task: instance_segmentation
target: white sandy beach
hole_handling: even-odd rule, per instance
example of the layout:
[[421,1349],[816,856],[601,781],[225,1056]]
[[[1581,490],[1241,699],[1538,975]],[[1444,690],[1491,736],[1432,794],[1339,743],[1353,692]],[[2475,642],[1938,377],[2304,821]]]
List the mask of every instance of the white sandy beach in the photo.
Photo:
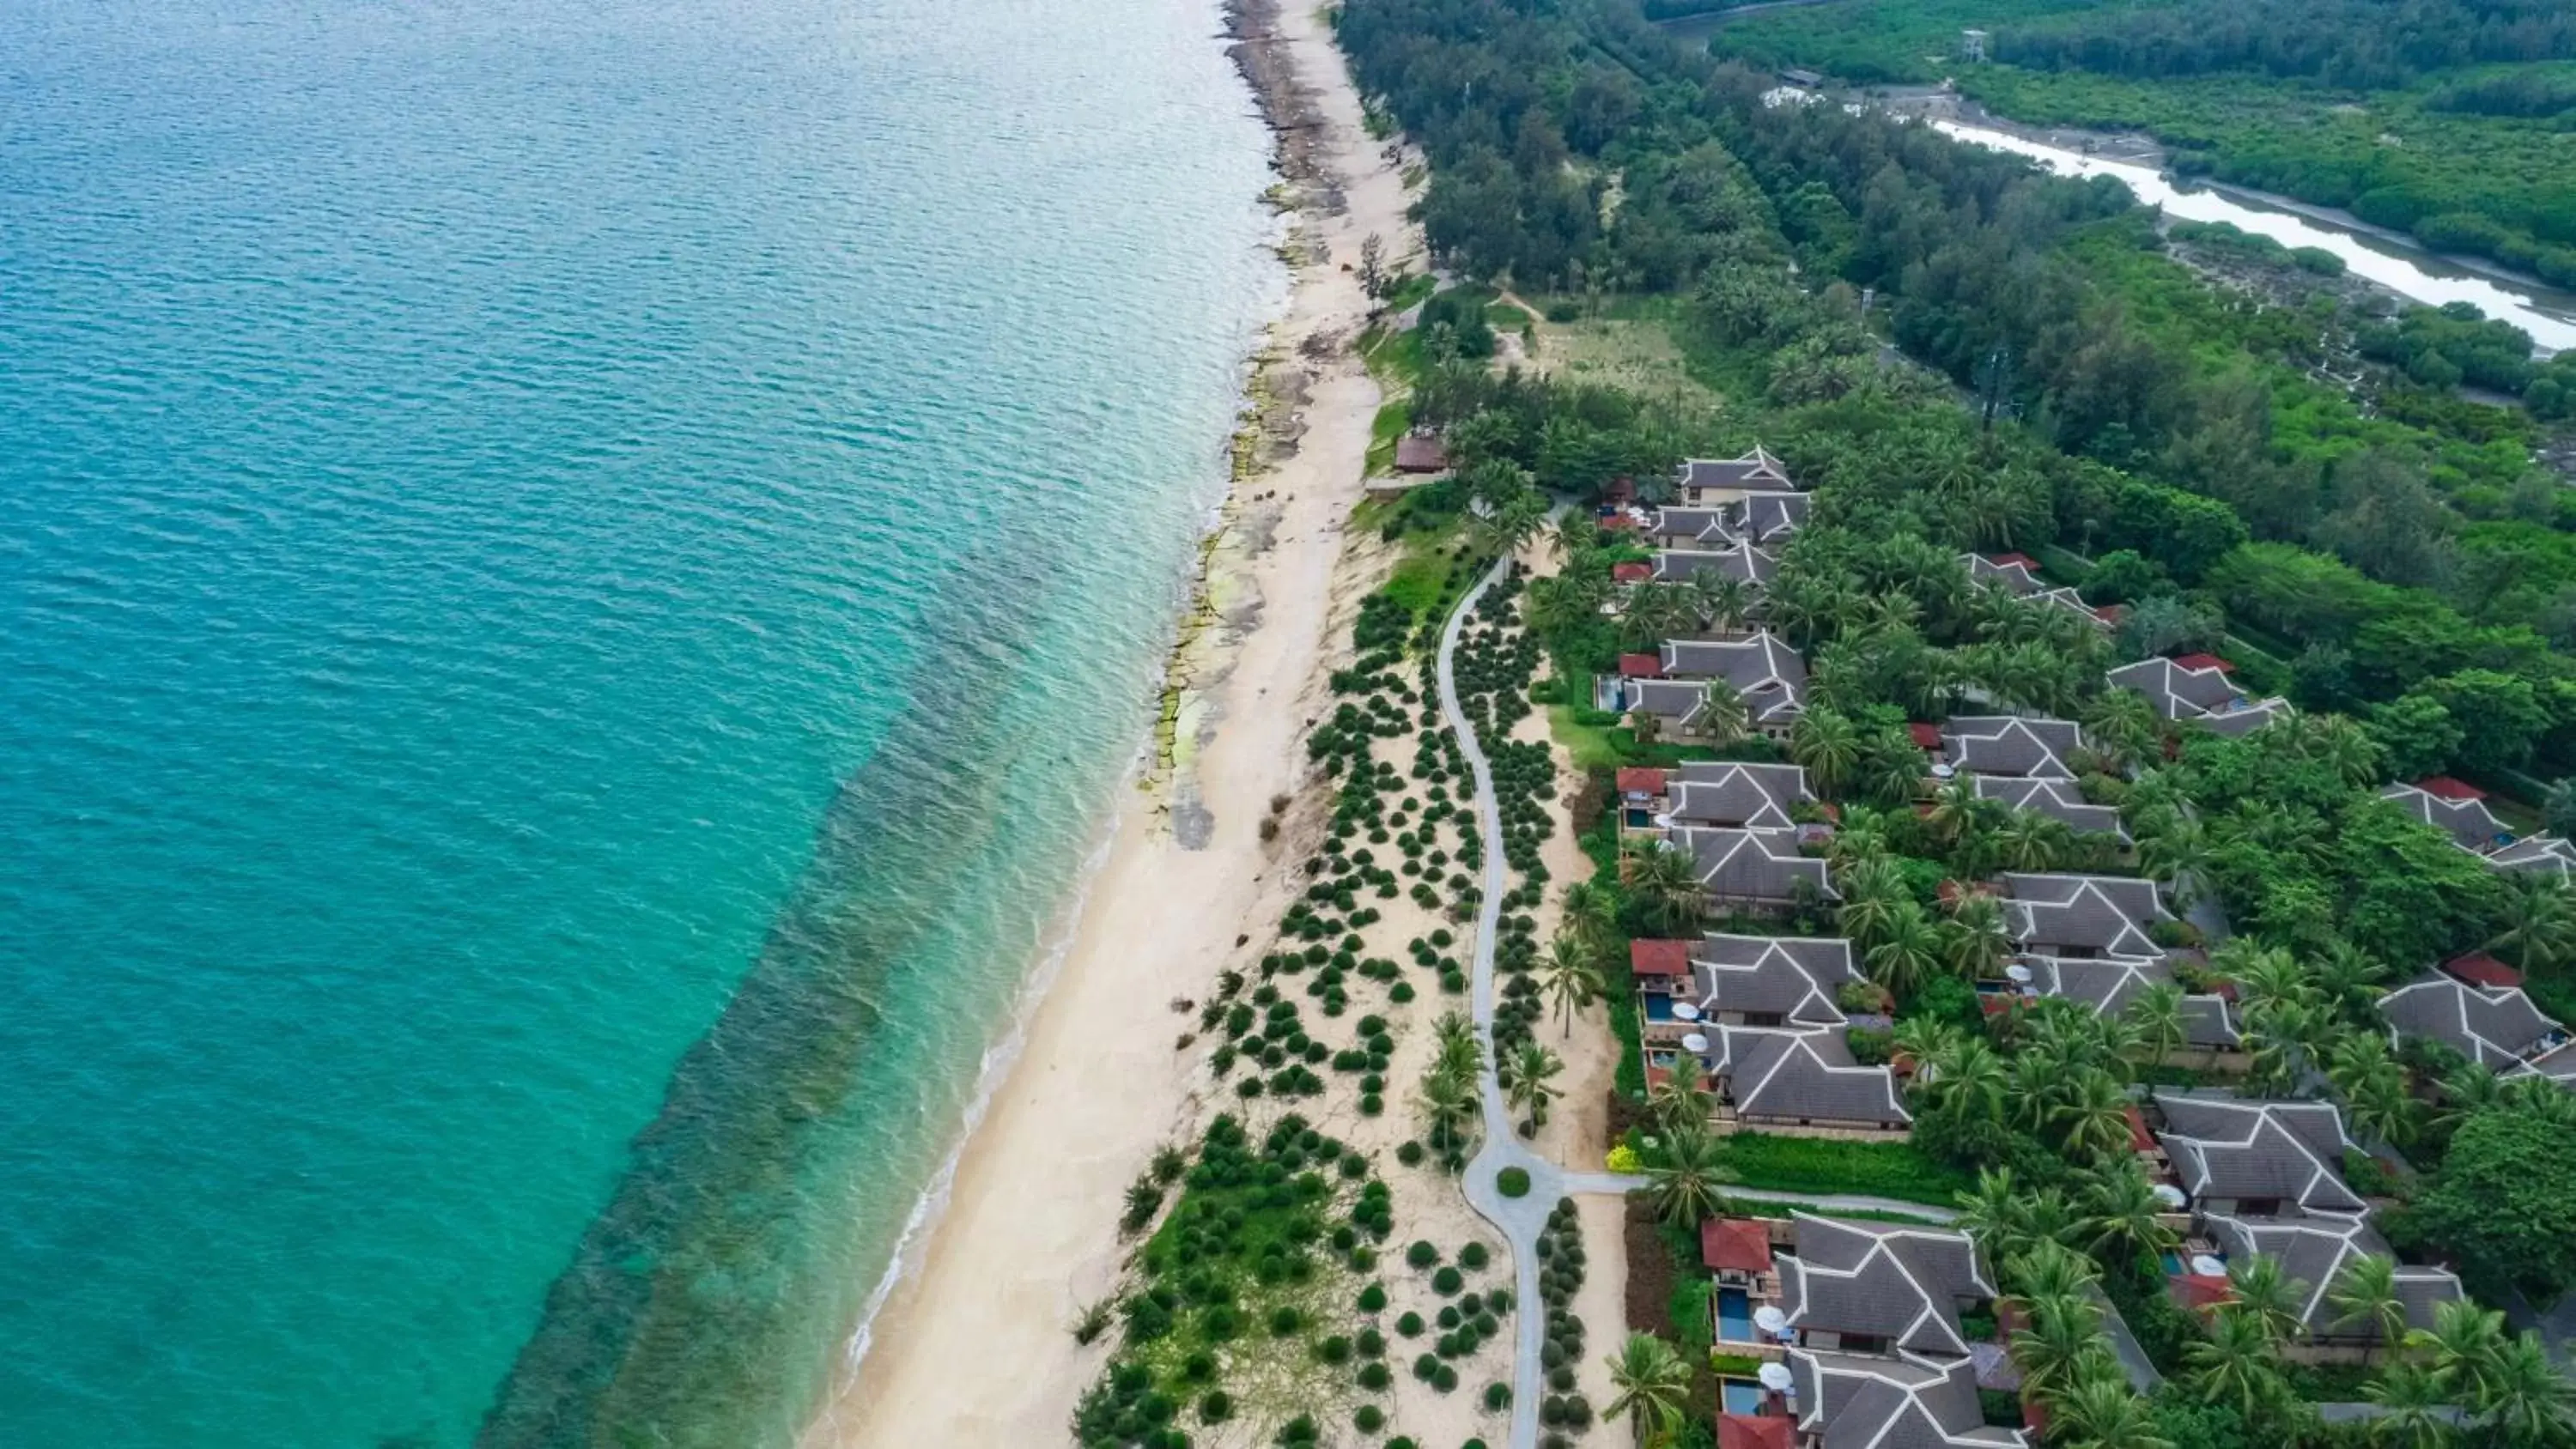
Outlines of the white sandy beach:
[[805,1438],[809,1449],[1058,1443],[1106,1348],[1078,1348],[1067,1329],[1079,1308],[1111,1291],[1126,1247],[1115,1230],[1123,1192],[1157,1146],[1195,1130],[1202,1050],[1174,1049],[1197,1020],[1170,1003],[1205,1000],[1219,971],[1242,966],[1280,910],[1282,847],[1258,837],[1271,797],[1294,790],[1303,765],[1302,732],[1322,704],[1337,610],[1371,582],[1367,549],[1346,560],[1342,524],[1358,497],[1378,390],[1346,343],[1366,320],[1367,300],[1347,267],[1373,232],[1404,256],[1403,183],[1362,128],[1360,104],[1317,13],[1292,9],[1277,22],[1325,124],[1312,156],[1345,199],[1342,213],[1301,218],[1327,258],[1298,268],[1289,312],[1273,335],[1278,355],[1307,358],[1302,438],[1293,457],[1239,482],[1228,513],[1236,536],[1269,536],[1210,591],[1229,617],[1247,619],[1237,601],[1259,601],[1245,630],[1215,630],[1190,668],[1209,724],[1185,770],[1212,824],[1199,849],[1176,838],[1162,795],[1138,791],[1124,805],[1060,973],[1029,1021],[1024,1045],[961,1157],[950,1201],[873,1325],[873,1349],[834,1394]]

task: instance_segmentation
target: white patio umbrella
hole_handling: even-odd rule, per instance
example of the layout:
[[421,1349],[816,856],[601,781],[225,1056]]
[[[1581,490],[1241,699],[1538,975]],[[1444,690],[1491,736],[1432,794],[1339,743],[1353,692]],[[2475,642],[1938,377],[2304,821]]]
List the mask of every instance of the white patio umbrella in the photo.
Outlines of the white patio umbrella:
[[1788,1392],[1794,1384],[1794,1376],[1784,1364],[1773,1362],[1763,1364],[1757,1372],[1757,1377],[1765,1387],[1775,1392]]
[[1706,1053],[1710,1046],[1710,1040],[1703,1034],[1694,1032],[1684,1036],[1680,1045],[1687,1051],[1694,1054]]

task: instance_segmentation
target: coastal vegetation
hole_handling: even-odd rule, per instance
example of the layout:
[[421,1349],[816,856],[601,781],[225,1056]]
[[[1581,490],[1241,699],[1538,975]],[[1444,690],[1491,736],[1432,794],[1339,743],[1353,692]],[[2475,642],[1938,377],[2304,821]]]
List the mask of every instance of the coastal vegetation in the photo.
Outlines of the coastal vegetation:
[[[2504,955],[2544,1001],[2568,991],[2576,918],[2555,881],[2516,883],[2377,797],[2385,780],[2453,770],[2542,795],[2529,771],[2566,767],[2571,670],[2540,597],[2469,587],[2486,554],[2555,547],[2558,506],[2511,431],[2479,442],[2473,416],[2428,405],[2403,422],[2297,373],[2297,316],[2212,291],[2111,187],[2058,181],[1873,115],[1763,102],[1765,79],[1679,52],[1616,2],[1531,12],[1454,0],[1351,0],[1341,30],[1364,83],[1435,159],[1425,227],[1452,265],[1529,293],[1615,289],[1680,295],[1672,330],[1722,405],[1690,416],[1612,407],[1476,363],[1431,363],[1420,386],[1465,466],[1513,467],[1589,505],[1623,479],[1655,502],[1681,450],[1726,456],[1760,439],[1811,493],[1811,521],[1773,548],[1765,620],[1808,659],[1809,711],[1784,744],[1830,809],[1832,901],[1810,895],[1763,929],[1848,938],[1891,1018],[1880,1052],[1909,1064],[1911,1140],[1848,1144],[1705,1130],[1712,1102],[1686,1059],[1648,1081],[1619,995],[1618,1166],[1643,1172],[1650,1237],[1630,1229],[1631,1286],[1659,1260],[1677,1284],[1698,1274],[1693,1231],[1743,1185],[1902,1197],[1961,1211],[2021,1313],[2006,1347],[2060,1446],[2353,1443],[2316,1405],[2366,1397],[2416,1442],[2557,1442],[2570,1432],[2569,1395],[2538,1342],[2471,1301],[2367,1365],[2322,1369],[2294,1360],[2309,1331],[2275,1259],[2235,1265],[2224,1306],[2195,1315],[2168,1297],[2163,1255],[2179,1245],[2130,1147],[2140,1089],[2174,1081],[2325,1098],[2377,1153],[2342,1165],[2405,1262],[2453,1261],[2480,1298],[2566,1287],[2557,1213],[2493,1222],[2517,1163],[2530,1194],[2556,1190],[2576,1153],[2576,1099],[2540,1077],[2508,1083],[2422,1040],[2394,1048],[2375,1003],[2399,976],[2479,947]],[[1680,754],[1590,711],[1585,683],[1651,641],[1740,617],[1741,600],[1611,577],[1644,551],[1579,515],[1549,541],[1559,567],[1520,596],[1549,672],[1530,692],[1580,744],[1594,779],[1570,810],[1593,874],[1565,939],[1568,979],[1617,970],[1629,941],[1719,926],[1666,848],[1622,849],[1607,774]],[[1985,999],[2005,952],[1982,881],[2003,869],[2077,868],[2157,877],[2187,918],[2156,924],[2159,946],[2205,948],[2207,961],[2116,1015],[2057,999]],[[2081,719],[2081,797],[2116,812],[2127,837],[2080,837],[1957,791],[1930,791],[1906,726],[1974,703]],[[2102,680],[2110,663],[2223,647],[2247,691],[2285,691],[2304,711],[2233,739],[2161,719]],[[1617,1413],[1676,1443],[1704,1442],[1705,1295],[1672,1290],[1662,1328],[1616,1356]],[[2428,393],[2469,374],[2510,381],[2511,341],[2458,314],[2406,314],[2356,340]],[[2116,620],[1978,587],[1958,564],[1963,550],[2020,550]],[[2244,1034],[2234,1059],[2176,1068],[2179,996],[2226,986]],[[2388,1258],[2368,1258],[2319,1288],[2352,1320],[2388,1322]],[[2109,1332],[2114,1312],[2166,1381],[2141,1394]],[[1751,739],[1686,750],[1778,758],[1783,745]]]
[[[2074,0],[1883,0],[1744,18],[1715,33],[1722,51],[1767,65],[1806,65],[1865,82],[1923,84],[1946,79],[1999,113],[2034,123],[2148,131],[2171,148],[2174,168],[2350,210],[2366,221],[2408,232],[2433,250],[2481,255],[2564,287],[2576,281],[2576,166],[2560,143],[2576,114],[2576,29],[2562,7],[2523,0],[2417,0],[2401,5],[2305,0],[2268,7],[2258,18],[2208,0],[2116,6]],[[1970,63],[1959,53],[1962,30],[1987,29],[1989,64]]]

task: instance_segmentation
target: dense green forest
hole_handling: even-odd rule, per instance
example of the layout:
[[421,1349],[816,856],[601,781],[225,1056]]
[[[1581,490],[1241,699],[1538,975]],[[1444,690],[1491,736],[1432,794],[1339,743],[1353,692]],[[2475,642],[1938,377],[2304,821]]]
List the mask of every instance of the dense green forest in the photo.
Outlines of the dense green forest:
[[[1983,542],[2135,556],[2142,572],[2106,588],[2176,596],[2178,607],[2220,617],[2253,688],[2286,690],[2301,705],[2375,711],[2392,731],[2478,715],[2480,740],[2405,755],[2499,779],[2576,760],[2576,555],[2555,481],[2529,464],[2529,420],[2424,390],[2365,413],[2345,393],[2307,381],[2297,351],[2314,318],[2213,289],[2163,254],[2165,244],[2116,183],[2050,179],[2016,159],[1839,107],[1765,105],[1766,76],[1686,51],[1617,0],[1500,13],[1490,0],[1350,0],[1340,26],[1361,82],[1426,148],[1434,164],[1422,221],[1443,264],[1530,290],[1676,293],[1683,346],[1771,407],[1881,400],[1867,426],[1913,428],[1966,393],[1997,426],[1947,463]],[[2429,376],[2496,365],[2472,325],[2439,318],[2380,329],[2368,346]],[[1882,336],[1951,381],[1928,391],[1878,362]]]
[[[2209,0],[2118,6],[2045,0],[1858,0],[1854,3],[1749,17],[1716,33],[1719,49],[1758,63],[1815,65],[1860,81],[1927,82],[1945,78],[2003,114],[2031,122],[2150,131],[2172,148],[2175,168],[2349,209],[2373,223],[2410,231],[2435,249],[2487,256],[2561,285],[2576,284],[2576,133],[2576,12],[2553,0],[2269,0],[2255,7]],[[1959,32],[1968,26],[1990,30],[1992,65],[1960,60]]]

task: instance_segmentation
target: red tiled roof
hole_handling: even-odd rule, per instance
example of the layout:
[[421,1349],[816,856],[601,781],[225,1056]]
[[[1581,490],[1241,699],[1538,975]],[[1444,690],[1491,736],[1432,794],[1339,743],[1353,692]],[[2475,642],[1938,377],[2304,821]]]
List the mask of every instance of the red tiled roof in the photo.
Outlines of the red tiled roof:
[[2523,981],[2522,973],[2494,957],[2483,952],[2471,952],[2444,962],[2442,969],[2456,979],[2482,987],[2505,989],[2520,987]]
[[2486,799],[2486,792],[2465,782],[2446,775],[2437,775],[2413,782],[2415,788],[2438,798],[2459,801],[2473,801]]
[[2235,666],[2221,657],[2206,653],[2196,653],[2173,658],[2171,662],[2178,667],[2195,671],[2213,669],[2225,674],[2232,673]]
[[1659,796],[1664,790],[1665,772],[1659,769],[1643,767],[1622,767],[1615,772],[1615,789],[1619,794],[1639,793]]
[[1729,1270],[1761,1275],[1772,1270],[1772,1257],[1767,1226],[1758,1220],[1711,1218],[1703,1221],[1700,1230],[1700,1245],[1704,1267],[1716,1270]]
[[2215,1275],[2181,1274],[2169,1279],[2168,1294],[2178,1305],[2190,1309],[2207,1311],[2232,1300],[2232,1287],[2227,1277]]
[[1908,722],[1906,726],[1907,731],[1914,744],[1927,751],[1939,750],[1943,743],[1940,727],[1934,724],[1921,722]]
[[2114,603],[2100,606],[2092,610],[2093,616],[2107,624],[2118,625],[2124,620],[2128,612],[2127,605]]
[[1636,492],[1633,480],[1628,477],[1622,476],[1613,479],[1604,490],[1605,499],[1614,503],[1632,502],[1635,498]]
[[1628,678],[1653,678],[1661,676],[1664,667],[1659,654],[1621,654],[1619,658],[1619,675]]
[[1720,1414],[1717,1418],[1717,1449],[1793,1449],[1795,1442],[1795,1420],[1785,1415],[1758,1415]]
[[1691,942],[1684,940],[1637,940],[1631,942],[1631,968],[1634,975],[1685,977],[1689,975]]
[[1987,561],[1998,566],[2008,566],[2017,565],[2035,572],[2040,567],[2037,561],[2024,553],[2016,552],[1987,556]]
[[1622,562],[1613,565],[1612,574],[1614,581],[1623,583],[1649,581],[1653,576],[1653,566],[1643,562]]
[[1635,531],[1641,526],[1636,519],[1624,513],[1620,513],[1598,520],[1597,526],[1603,529],[1618,531]]
[[2157,1140],[2149,1130],[2141,1110],[2135,1104],[2123,1109],[2131,1131],[2133,1152],[2154,1152],[2158,1146]]

